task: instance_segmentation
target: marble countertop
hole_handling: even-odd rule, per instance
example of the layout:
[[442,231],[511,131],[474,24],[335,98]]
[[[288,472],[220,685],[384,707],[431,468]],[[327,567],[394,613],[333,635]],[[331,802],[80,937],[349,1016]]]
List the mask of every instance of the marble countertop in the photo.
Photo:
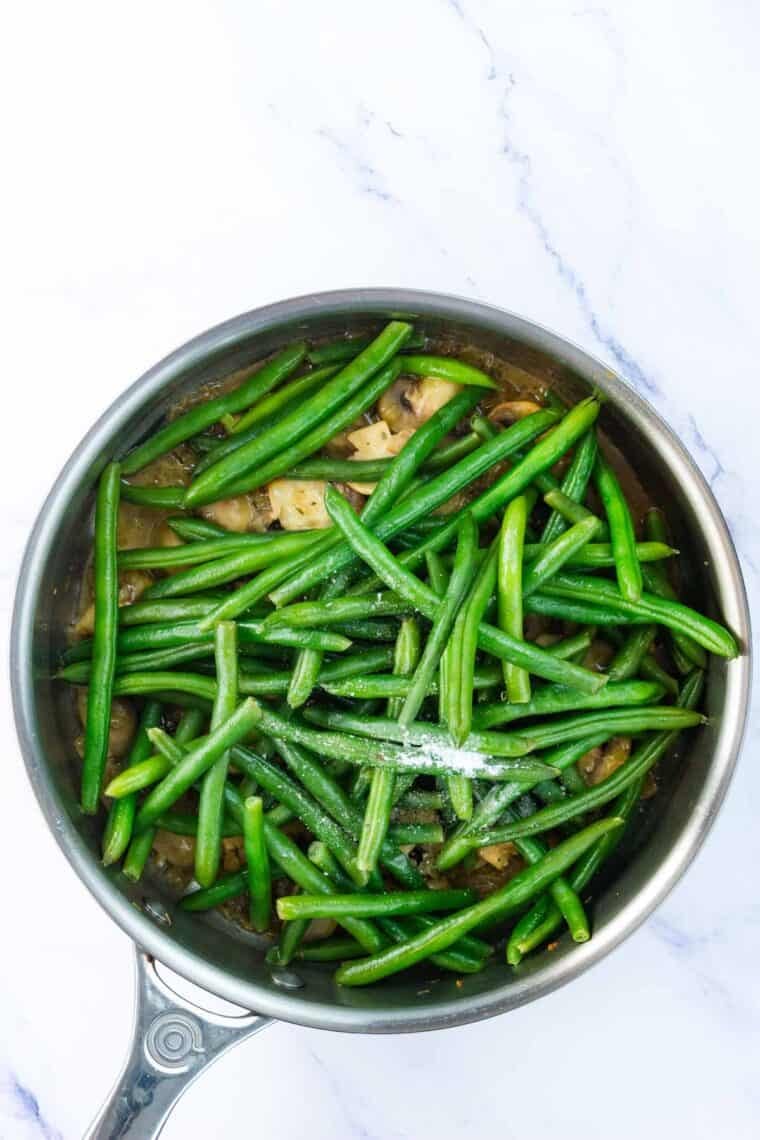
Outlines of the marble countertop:
[[[290,295],[350,285],[406,285],[462,294],[515,310],[564,334],[606,360],[658,408],[700,463],[730,523],[754,602],[759,597],[760,538],[757,524],[760,322],[757,316],[760,170],[747,125],[760,94],[756,57],[760,14],[752,4],[711,0],[591,4],[552,0],[422,0],[365,5],[349,0],[134,4],[126,8],[77,1],[14,6],[0,75],[6,118],[3,200],[3,445],[0,451],[0,513],[4,521],[0,599],[7,628],[17,563],[36,510],[76,440],[129,382],[178,343],[230,315]],[[260,1137],[324,1140],[455,1140],[473,1135],[594,1137],[756,1137],[760,1112],[760,1058],[758,773],[751,734],[725,807],[694,867],[657,913],[610,958],[551,998],[486,1023],[429,1036],[356,1038],[280,1025],[231,1052],[188,1093],[166,1127],[166,1139],[234,1135],[246,1118]],[[22,769],[4,680],[0,828],[4,927],[0,945],[0,1136],[7,1140],[80,1136],[121,1063],[131,1017],[131,946],[71,872],[45,829]]]

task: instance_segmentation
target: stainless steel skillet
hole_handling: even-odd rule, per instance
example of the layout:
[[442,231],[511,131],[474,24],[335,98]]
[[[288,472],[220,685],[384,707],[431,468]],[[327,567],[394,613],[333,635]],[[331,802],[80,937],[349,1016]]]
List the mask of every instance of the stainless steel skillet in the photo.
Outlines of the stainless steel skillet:
[[[632,932],[673,887],[700,848],[723,798],[739,750],[747,712],[750,675],[748,610],[739,564],[725,523],[707,484],[679,441],[652,409],[599,361],[541,327],[498,309],[448,296],[399,289],[357,289],[297,298],[244,314],[201,335],[158,364],[124,393],[98,421],[72,455],[44,505],[30,538],[20,574],[12,637],[12,685],[18,733],[27,768],[43,813],[64,854],[97,900],[139,947],[135,1037],[126,1069],[91,1133],[96,1137],[156,1136],[176,1098],[209,1062],[234,1043],[276,1019],[332,1030],[384,1033],[436,1029],[489,1017],[544,995],[586,970]],[[668,512],[693,577],[687,587],[699,607],[720,614],[737,635],[746,652],[733,662],[712,661],[706,690],[710,725],[691,738],[687,754],[668,767],[663,786],[612,885],[602,892],[593,912],[594,938],[582,947],[561,942],[554,954],[534,957],[512,973],[499,960],[458,987],[444,977],[431,987],[420,986],[419,974],[363,990],[337,990],[327,969],[305,964],[288,971],[274,971],[244,932],[179,912],[165,883],[129,884],[119,872],[100,865],[97,825],[79,813],[70,741],[75,733],[70,700],[49,678],[72,612],[77,581],[89,546],[93,486],[104,463],[144,436],[183,393],[259,358],[290,339],[361,331],[392,315],[410,316],[427,333],[467,343],[575,397],[596,386],[607,395],[603,425]],[[258,1013],[233,1018],[214,1015],[177,996],[155,972],[154,958],[212,993]]]

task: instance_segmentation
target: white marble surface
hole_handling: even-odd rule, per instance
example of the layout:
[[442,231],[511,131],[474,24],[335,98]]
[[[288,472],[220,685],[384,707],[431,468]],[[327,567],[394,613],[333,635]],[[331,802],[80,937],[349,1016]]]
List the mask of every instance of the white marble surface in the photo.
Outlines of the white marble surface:
[[[617,367],[674,425],[705,471],[730,521],[754,600],[758,599],[758,280],[760,179],[753,126],[760,88],[756,62],[760,13],[748,0],[669,0],[591,4],[561,0],[393,0],[371,5],[350,0],[107,4],[28,2],[6,16],[0,84],[5,121],[2,188],[3,424],[0,471],[2,610],[8,620],[17,561],[37,507],[75,441],[127,383],[178,343],[229,315],[287,295],[346,285],[399,284],[464,294],[519,311],[573,338]],[[279,1025],[232,1053],[189,1092],[166,1128],[167,1139],[235,1134],[245,1119],[260,1137],[437,1140],[481,1135],[632,1139],[641,1135],[748,1140],[758,1134],[760,1037],[758,839],[760,783],[751,735],[725,808],[697,864],[652,920],[592,973],[549,999],[496,1020],[432,1036],[358,1039]],[[4,869],[0,977],[0,1137],[78,1137],[120,1063],[131,1009],[130,946],[70,872],[44,828],[21,767],[3,681],[0,865]]]

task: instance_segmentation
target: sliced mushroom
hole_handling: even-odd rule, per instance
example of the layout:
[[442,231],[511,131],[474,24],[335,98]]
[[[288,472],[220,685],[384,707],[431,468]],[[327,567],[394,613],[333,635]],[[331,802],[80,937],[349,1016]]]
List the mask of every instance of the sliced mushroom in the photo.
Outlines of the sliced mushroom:
[[587,785],[592,786],[600,783],[611,775],[627,761],[630,754],[632,743],[631,738],[626,735],[613,738],[604,745],[593,749],[582,757],[578,764],[579,769]]
[[156,833],[153,842],[153,852],[160,861],[175,867],[186,869],[194,866],[195,848],[195,837],[178,835],[168,831],[159,829]]
[[516,399],[499,403],[488,411],[488,418],[495,422],[511,424],[537,412],[543,410],[541,405],[529,399]]
[[381,397],[377,405],[378,413],[394,433],[406,430],[414,431],[425,422],[437,411],[447,403],[461,390],[461,386],[435,377],[423,377],[418,379],[402,378],[396,381]]
[[[356,450],[349,458],[358,461],[362,461],[392,458],[398,454],[414,433],[412,429],[403,429],[397,433],[392,432],[384,420],[380,420],[349,433],[348,440]],[[365,495],[369,494],[375,489],[376,483],[352,483],[348,486]]]
[[212,503],[200,508],[199,512],[201,516],[229,531],[238,533],[255,532],[263,533],[274,519],[269,497],[264,491],[237,496]]
[[[153,578],[148,572],[141,570],[126,570],[119,573],[119,591],[118,602],[119,606],[129,605],[138,600],[144,592],[153,582]],[[95,617],[94,604],[90,602],[72,627],[72,633],[77,637],[87,637],[93,634]]]
[[328,528],[332,524],[324,504],[326,482],[321,480],[278,479],[267,485],[272,516],[284,530],[295,531]]
[[246,864],[242,837],[235,836],[222,839],[222,855],[221,859],[223,871],[237,871]]
[[481,860],[498,870],[504,870],[517,853],[517,850],[513,842],[507,842],[490,845],[478,848],[478,855]]

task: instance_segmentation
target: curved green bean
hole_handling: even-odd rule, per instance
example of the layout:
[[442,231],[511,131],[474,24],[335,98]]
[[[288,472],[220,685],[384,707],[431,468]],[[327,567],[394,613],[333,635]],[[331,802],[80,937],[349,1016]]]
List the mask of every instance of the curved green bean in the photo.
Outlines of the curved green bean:
[[110,463],[100,478],[96,497],[94,547],[94,602],[95,616],[91,672],[89,680],[84,742],[84,754],[81,777],[81,808],[87,815],[97,812],[106,762],[110,727],[111,705],[117,649],[118,602],[117,541],[120,469],[118,464]]
[[[224,791],[229,763],[229,752],[224,752],[207,771],[202,780],[198,809],[198,829],[195,850],[195,878],[202,887],[209,887],[217,877],[221,854],[221,829],[224,806]],[[225,723],[233,714],[237,705],[238,693],[237,628],[233,622],[223,622],[215,628],[215,642],[216,691],[210,725],[212,732]]]
[[248,407],[290,374],[306,356],[306,344],[299,343],[283,349],[236,388],[215,398],[196,405],[190,410],[173,420],[130,453],[123,465],[124,474],[132,474],[163,454],[174,449],[177,445],[195,436],[218,421],[222,415],[238,412]]
[[450,946],[460,937],[476,927],[502,918],[531,900],[575,862],[591,846],[607,832],[621,826],[621,821],[614,817],[595,823],[561,842],[537,863],[518,873],[505,886],[482,901],[437,922],[404,943],[392,946],[369,957],[341,966],[334,977],[337,983],[348,986],[369,984],[413,965]]
[[290,921],[301,918],[375,917],[390,915],[407,915],[457,909],[473,902],[477,895],[471,889],[442,889],[398,892],[344,894],[338,895],[301,895],[283,896],[277,900],[277,913],[281,919]]

